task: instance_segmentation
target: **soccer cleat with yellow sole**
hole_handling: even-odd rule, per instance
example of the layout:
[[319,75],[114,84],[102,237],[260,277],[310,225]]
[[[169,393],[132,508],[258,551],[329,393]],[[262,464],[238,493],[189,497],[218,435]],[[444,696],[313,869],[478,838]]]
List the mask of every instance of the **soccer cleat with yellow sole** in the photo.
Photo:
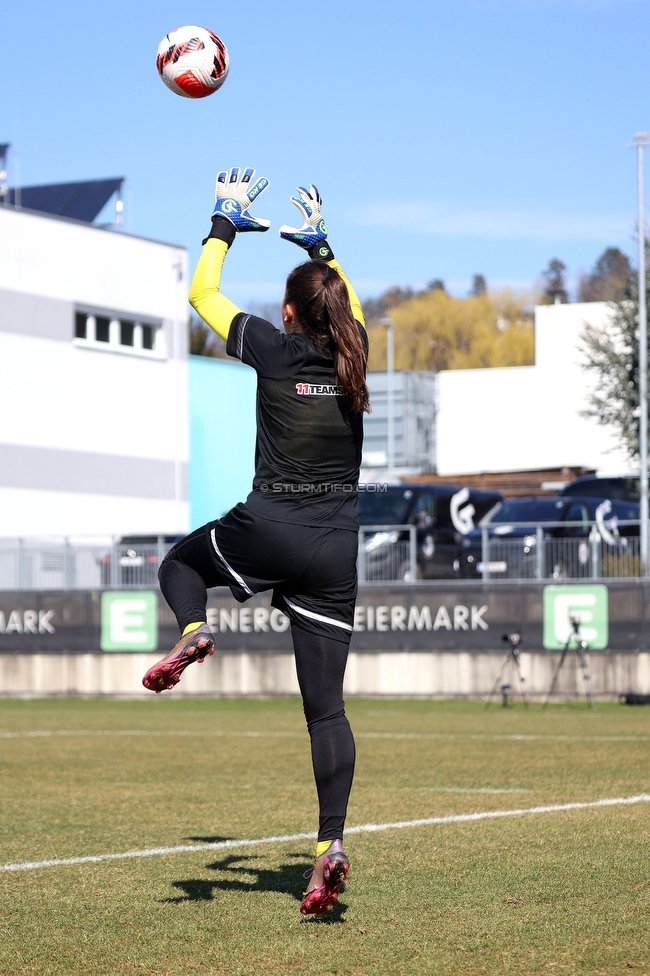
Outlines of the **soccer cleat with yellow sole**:
[[338,897],[340,886],[347,876],[349,869],[349,859],[342,849],[342,840],[333,840],[327,850],[315,860],[308,889],[303,895],[300,910],[303,915],[315,914],[318,918],[326,911],[332,911]]
[[211,656],[214,652],[214,637],[207,625],[203,623],[200,627],[182,637],[169,654],[147,670],[142,682],[146,688],[159,694],[165,690],[171,690],[180,680],[182,674],[185,668],[196,661],[202,662],[206,656]]

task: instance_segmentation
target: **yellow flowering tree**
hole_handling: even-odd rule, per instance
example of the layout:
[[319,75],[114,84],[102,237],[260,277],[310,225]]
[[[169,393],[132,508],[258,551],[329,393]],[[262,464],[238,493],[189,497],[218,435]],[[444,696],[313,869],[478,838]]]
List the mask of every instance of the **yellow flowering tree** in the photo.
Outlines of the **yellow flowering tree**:
[[[534,341],[533,318],[526,297],[509,290],[491,291],[463,298],[453,297],[438,287],[411,297],[386,310],[385,314],[395,322],[395,368],[407,370],[434,370],[531,365],[534,357]],[[386,327],[377,319],[370,318],[368,322],[370,345],[369,369],[386,370]]]

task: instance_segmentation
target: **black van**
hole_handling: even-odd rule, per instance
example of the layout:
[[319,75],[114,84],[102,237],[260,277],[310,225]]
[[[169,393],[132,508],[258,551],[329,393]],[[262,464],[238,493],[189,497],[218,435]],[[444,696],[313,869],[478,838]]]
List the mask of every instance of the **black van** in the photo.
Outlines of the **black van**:
[[500,493],[443,484],[364,485],[365,490],[360,491],[360,527],[370,526],[375,528],[362,532],[360,552],[362,578],[372,581],[412,578],[408,546],[409,532],[391,527],[411,525],[415,526],[417,543],[416,576],[423,579],[452,578],[459,576],[462,539],[502,497]]
[[565,485],[558,493],[561,497],[576,496],[609,499],[613,501],[640,503],[639,479],[634,477],[600,477],[588,475],[577,478]]

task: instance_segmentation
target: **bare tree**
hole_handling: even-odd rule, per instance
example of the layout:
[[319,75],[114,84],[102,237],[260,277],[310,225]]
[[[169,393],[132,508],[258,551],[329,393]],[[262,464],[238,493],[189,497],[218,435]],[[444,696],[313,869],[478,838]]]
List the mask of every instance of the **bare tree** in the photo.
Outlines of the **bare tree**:
[[[191,315],[189,322],[189,343],[191,355],[222,359],[230,359],[226,351],[226,342],[209,327],[200,317]],[[283,330],[281,303],[274,303],[250,302],[249,309],[252,314],[270,321],[278,329]]]
[[580,275],[578,298],[579,302],[608,301],[620,301],[631,298],[634,290],[636,275],[631,266],[629,257],[616,247],[608,247],[596,261],[591,273]]
[[439,291],[446,292],[445,284],[443,280],[439,278],[433,278],[427,285],[427,291]]
[[485,276],[481,274],[474,274],[472,278],[472,284],[469,292],[470,296],[475,297],[485,294],[487,290],[487,284]]
[[568,303],[568,294],[566,288],[564,275],[566,271],[566,266],[562,261],[557,258],[553,258],[549,262],[547,269],[542,273],[545,283],[543,303],[550,304]]
[[639,374],[638,351],[639,336],[638,315],[638,296],[629,299],[610,303],[612,315],[605,325],[600,327],[586,324],[582,334],[582,346],[586,369],[596,374],[597,386],[588,398],[588,408],[583,412],[583,416],[595,418],[599,424],[610,426],[616,430],[631,459],[639,456]]
[[190,316],[189,323],[189,340],[190,354],[192,355],[223,359],[227,358],[225,341],[222,339],[197,316]]
[[264,319],[268,321],[278,329],[284,331],[284,326],[282,318],[282,306],[280,302],[250,302],[247,307],[247,311],[256,316]]
[[413,297],[415,293],[411,288],[402,288],[399,286],[392,286],[377,298],[372,298],[368,299],[363,302],[363,310],[365,318],[369,321],[381,319],[386,316],[388,310],[397,306]]

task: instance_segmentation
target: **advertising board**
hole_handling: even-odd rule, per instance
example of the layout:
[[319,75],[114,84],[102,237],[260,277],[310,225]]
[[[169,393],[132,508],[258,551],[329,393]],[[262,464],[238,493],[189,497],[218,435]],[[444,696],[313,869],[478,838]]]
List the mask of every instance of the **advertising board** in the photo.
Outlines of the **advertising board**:
[[[521,632],[526,650],[558,650],[567,638],[572,618],[579,618],[583,635],[593,652],[648,650],[650,643],[649,608],[650,582],[641,580],[616,580],[604,582],[561,584],[456,583],[450,582],[361,587],[357,604],[351,650],[362,653],[385,651],[481,651],[499,649],[504,632]],[[172,614],[157,590],[145,590],[39,591],[0,592],[0,653],[40,653],[137,652],[169,649],[179,634]],[[269,604],[269,594],[258,595],[239,605],[226,588],[210,591],[207,619],[217,638],[217,650],[227,652],[284,653],[291,650],[289,619]]]

